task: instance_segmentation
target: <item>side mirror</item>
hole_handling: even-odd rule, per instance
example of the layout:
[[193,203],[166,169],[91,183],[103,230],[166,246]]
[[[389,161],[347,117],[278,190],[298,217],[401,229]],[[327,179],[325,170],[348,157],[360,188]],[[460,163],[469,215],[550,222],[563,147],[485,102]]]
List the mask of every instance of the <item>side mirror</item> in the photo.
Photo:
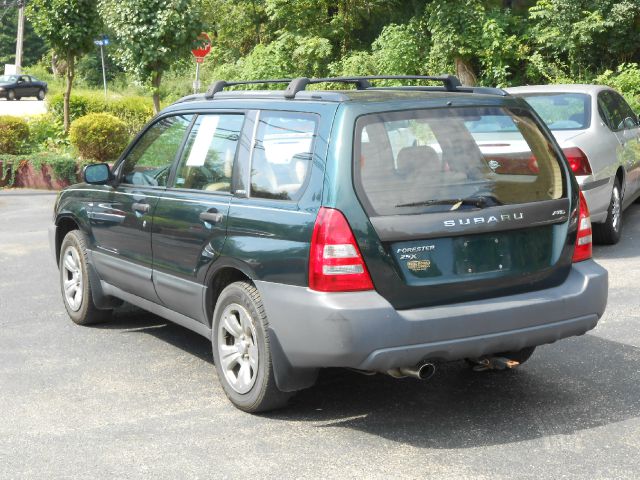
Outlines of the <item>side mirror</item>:
[[83,178],[86,183],[90,184],[99,185],[103,185],[108,183],[113,177],[109,165],[105,163],[99,164],[92,164],[85,167],[83,173]]

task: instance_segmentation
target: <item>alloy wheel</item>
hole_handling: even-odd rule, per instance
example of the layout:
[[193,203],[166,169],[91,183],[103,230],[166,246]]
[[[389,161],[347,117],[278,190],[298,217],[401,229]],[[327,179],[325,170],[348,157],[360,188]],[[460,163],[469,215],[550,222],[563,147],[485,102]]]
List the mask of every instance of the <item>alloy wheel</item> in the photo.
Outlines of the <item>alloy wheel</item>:
[[259,361],[259,353],[257,345],[257,335],[249,313],[244,307],[236,303],[231,303],[223,311],[217,334],[217,347],[221,370],[231,388],[238,393],[243,394],[249,392],[255,383],[258,371]]
[[83,295],[83,276],[79,253],[77,249],[73,246],[69,246],[65,251],[63,256],[62,263],[63,274],[62,272],[64,297],[67,304],[74,311],[79,311],[82,305]]

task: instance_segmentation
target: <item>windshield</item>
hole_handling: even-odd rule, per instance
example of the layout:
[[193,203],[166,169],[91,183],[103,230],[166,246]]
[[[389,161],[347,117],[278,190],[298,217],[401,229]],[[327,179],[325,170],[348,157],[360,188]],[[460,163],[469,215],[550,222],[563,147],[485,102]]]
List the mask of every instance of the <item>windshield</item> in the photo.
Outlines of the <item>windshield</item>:
[[543,94],[531,94],[521,95],[537,112],[551,130],[581,130],[590,127],[590,96],[580,93],[545,93]]
[[356,126],[355,145],[355,176],[358,193],[370,215],[412,214],[481,208],[556,199],[564,195],[564,178],[554,146],[528,110],[519,108],[477,107],[405,111],[368,115],[359,118]]
[[17,80],[17,76],[9,75],[3,75],[1,76],[0,77],[0,82],[14,82]]

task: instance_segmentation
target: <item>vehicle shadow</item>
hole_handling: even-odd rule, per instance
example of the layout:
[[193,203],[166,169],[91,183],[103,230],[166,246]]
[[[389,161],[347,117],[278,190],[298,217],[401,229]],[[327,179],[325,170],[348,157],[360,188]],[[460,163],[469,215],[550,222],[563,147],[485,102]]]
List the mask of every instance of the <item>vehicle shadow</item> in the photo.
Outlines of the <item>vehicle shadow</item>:
[[398,380],[382,375],[368,377],[349,371],[326,371],[314,388],[298,393],[289,408],[269,414],[269,418],[288,421],[325,422],[322,428],[349,428],[421,448],[461,449],[503,444],[544,437],[554,437],[556,441],[562,441],[562,436],[640,416],[640,349],[589,335],[550,346],[541,347],[527,364],[513,371],[499,372],[473,372],[463,361],[442,365],[432,380],[426,382],[410,379]]
[[[640,416],[640,348],[590,335],[584,335],[539,348],[527,364],[512,371],[492,372],[473,372],[464,361],[441,364],[432,380],[396,379],[381,374],[368,376],[342,369],[330,369],[322,371],[316,385],[295,395],[286,409],[262,415],[267,420],[317,423],[319,428],[347,428],[422,448],[462,449],[505,444],[544,437],[550,442],[563,442],[563,436]],[[195,356],[213,366],[210,342],[199,335],[155,316],[136,309],[116,314],[113,321],[98,327],[151,335]]]
[[640,204],[637,203],[630,206],[623,214],[623,226],[622,237],[617,245],[594,245],[594,258],[597,262],[600,259],[618,259],[636,257],[640,255],[640,251],[638,248],[638,238],[640,238]]
[[188,329],[168,321],[160,317],[128,304],[124,304],[123,306],[115,309],[112,318],[107,322],[90,326],[97,329],[114,330],[129,333],[133,332],[151,335],[173,346],[191,354],[213,365],[213,360],[210,341],[202,336]]

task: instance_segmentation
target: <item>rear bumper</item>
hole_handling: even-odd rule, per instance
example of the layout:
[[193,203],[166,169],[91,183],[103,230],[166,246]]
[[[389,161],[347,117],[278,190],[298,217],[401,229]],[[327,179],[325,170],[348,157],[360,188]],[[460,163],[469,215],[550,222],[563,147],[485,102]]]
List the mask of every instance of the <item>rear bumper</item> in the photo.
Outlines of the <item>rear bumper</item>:
[[257,281],[271,328],[290,364],[293,368],[336,367],[349,367],[367,370],[381,370],[417,364],[421,360],[457,360],[553,342],[559,339],[582,334],[595,327],[606,307],[608,284],[608,272],[591,259],[574,265],[566,281],[558,287],[523,294],[441,306],[398,311],[375,291],[331,294],[312,291],[307,288]]

